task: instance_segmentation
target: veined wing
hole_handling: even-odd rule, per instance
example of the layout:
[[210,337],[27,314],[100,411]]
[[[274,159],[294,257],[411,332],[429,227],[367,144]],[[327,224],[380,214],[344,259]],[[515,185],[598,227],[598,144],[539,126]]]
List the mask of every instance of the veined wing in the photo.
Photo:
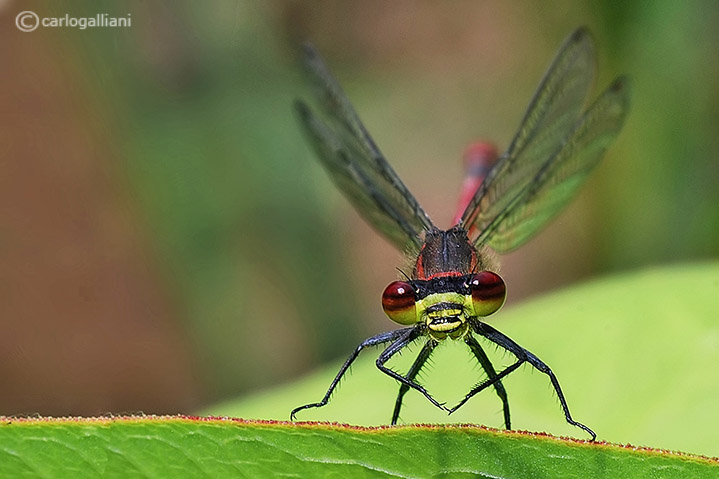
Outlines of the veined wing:
[[316,115],[303,101],[296,101],[300,121],[322,164],[336,185],[365,219],[399,249],[404,251],[408,246],[421,247],[421,232],[433,228],[432,222],[386,160],[368,133],[338,84],[314,48],[308,44],[304,46],[304,60],[314,85],[323,115]]
[[630,91],[627,79],[621,76],[599,97],[583,116],[560,151],[545,163],[522,193],[499,214],[480,236],[480,242],[488,244],[498,252],[508,252],[527,241],[558,213],[575,195],[593,168],[598,164],[606,150],[620,132],[628,111]]
[[559,151],[571,135],[579,120],[585,100],[595,75],[595,53],[593,40],[587,28],[580,28],[566,39],[542,80],[519,127],[518,131],[506,152],[487,175],[464,212],[459,224],[472,233],[476,244],[486,243],[492,228],[500,216],[505,216],[510,205],[516,205],[538,173]]

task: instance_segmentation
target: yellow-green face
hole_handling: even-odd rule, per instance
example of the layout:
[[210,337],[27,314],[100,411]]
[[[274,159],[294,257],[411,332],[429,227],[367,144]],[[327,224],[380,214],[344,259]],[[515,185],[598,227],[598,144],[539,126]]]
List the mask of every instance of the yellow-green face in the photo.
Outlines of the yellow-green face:
[[467,317],[476,317],[472,303],[472,296],[453,292],[431,294],[417,302],[417,308],[418,322],[423,322],[428,329],[430,336],[437,340],[441,340],[447,337],[454,339],[462,338],[468,329]]

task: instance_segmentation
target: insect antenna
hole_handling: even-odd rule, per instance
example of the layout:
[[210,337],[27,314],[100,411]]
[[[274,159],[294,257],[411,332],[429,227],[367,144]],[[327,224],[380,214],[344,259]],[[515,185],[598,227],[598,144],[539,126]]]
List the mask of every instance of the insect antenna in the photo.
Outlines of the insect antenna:
[[410,282],[413,280],[399,267],[395,269],[409,282]]

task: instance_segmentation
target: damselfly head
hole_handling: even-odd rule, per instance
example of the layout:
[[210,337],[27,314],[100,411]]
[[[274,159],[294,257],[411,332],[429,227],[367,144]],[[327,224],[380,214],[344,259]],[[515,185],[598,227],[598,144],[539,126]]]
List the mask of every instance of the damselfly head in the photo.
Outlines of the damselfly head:
[[404,325],[423,323],[432,337],[436,340],[444,339],[448,336],[454,339],[462,337],[468,331],[468,319],[488,316],[500,309],[506,299],[506,286],[499,274],[489,271],[464,275],[458,274],[439,275],[426,280],[394,281],[385,288],[382,297],[382,305],[385,312],[392,321]]

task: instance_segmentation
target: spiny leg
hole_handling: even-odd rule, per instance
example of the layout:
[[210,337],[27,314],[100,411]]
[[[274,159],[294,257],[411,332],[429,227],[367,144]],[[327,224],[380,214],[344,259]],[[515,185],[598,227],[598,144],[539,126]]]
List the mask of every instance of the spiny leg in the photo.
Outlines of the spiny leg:
[[[430,356],[437,344],[437,342],[431,339],[428,339],[407,374],[406,379],[410,381],[413,381]],[[391,422],[392,425],[396,425],[402,405],[403,397],[409,389],[409,385],[402,383],[399,390],[394,409]]]
[[382,352],[376,362],[377,367],[383,372],[401,383],[418,391],[424,395],[430,402],[438,408],[447,411],[444,405],[435,400],[424,387],[391,369],[385,366],[385,363],[401,350],[419,337],[422,333],[421,329],[415,327],[406,335],[400,338]]
[[473,396],[484,389],[499,381],[510,373],[518,368],[522,363],[527,362],[541,372],[548,375],[559,400],[567,422],[584,430],[592,436],[592,441],[596,440],[596,434],[588,427],[572,418],[565,398],[560,386],[557,378],[548,366],[533,354],[520,346],[507,336],[488,325],[480,321],[473,321],[471,324],[475,332],[495,343],[501,347],[509,351],[519,359],[516,362],[506,368],[494,377],[474,387],[459,404],[450,410],[450,413],[454,412],[465,403]]
[[363,341],[347,359],[331,383],[329,388],[323,398],[320,402],[307,404],[296,408],[291,411],[290,419],[295,420],[296,413],[305,409],[320,407],[325,406],[328,402],[331,395],[341,379],[362,350],[367,347],[374,346],[386,343],[408,335],[414,328],[405,328],[379,334]]
[[494,377],[490,378],[475,386],[467,394],[457,405],[452,408],[448,409],[450,415],[463,406],[468,400],[478,393],[500,381],[505,377],[515,370],[523,363],[527,360],[524,359],[518,359],[517,361],[503,370]]
[[[465,337],[465,341],[472,351],[490,380],[496,377],[497,373],[485,352],[481,346],[471,334],[467,334]],[[504,421],[506,430],[511,429],[509,404],[507,394],[504,386],[502,382],[498,380],[493,384],[497,394],[502,401],[503,405]]]

